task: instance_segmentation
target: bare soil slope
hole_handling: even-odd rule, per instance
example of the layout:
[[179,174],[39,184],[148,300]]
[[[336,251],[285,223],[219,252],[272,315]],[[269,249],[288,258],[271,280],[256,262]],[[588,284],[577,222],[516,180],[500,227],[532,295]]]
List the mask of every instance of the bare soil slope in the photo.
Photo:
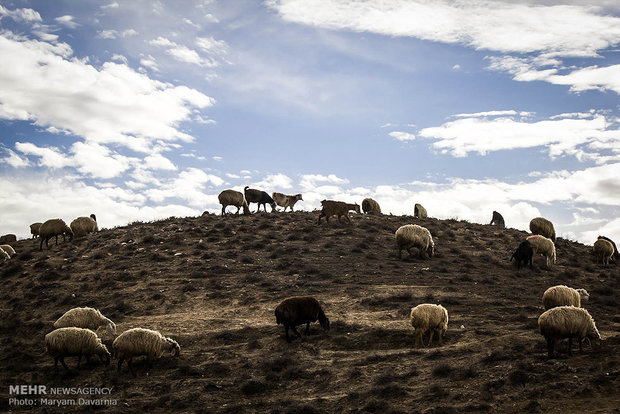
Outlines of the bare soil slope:
[[[317,226],[318,211],[244,216],[177,218],[110,229],[38,252],[39,240],[23,240],[14,244],[19,255],[0,266],[0,319],[1,411],[16,408],[8,405],[8,386],[15,384],[44,384],[49,387],[115,387],[111,396],[125,412],[279,412],[283,413],[352,412],[458,413],[465,412],[618,412],[620,405],[620,318],[618,314],[620,267],[595,264],[589,246],[561,239],[556,242],[558,260],[551,270],[544,269],[544,258],[535,256],[533,268],[517,270],[508,260],[526,232],[453,220],[419,219],[408,216],[352,216],[353,225],[332,220]],[[156,329],[180,342],[181,358],[163,357],[150,369],[140,359],[135,365],[138,377],[134,379],[125,367],[119,376],[114,359],[107,368],[95,360],[75,370],[76,358],[66,358],[72,372],[54,372],[53,359],[45,354],[43,337],[62,313],[75,306],[94,306],[117,323],[119,333],[135,326]],[[586,288],[592,297],[585,305],[594,318],[604,340],[601,350],[586,345],[583,354],[566,355],[566,341],[561,342],[557,359],[547,360],[545,340],[538,332],[537,319],[542,312],[541,295],[547,287],[557,284]],[[332,324],[329,333],[313,323],[310,335],[287,344],[282,326],[275,325],[274,309],[283,298],[294,295],[313,295],[319,299]],[[413,349],[414,335],[408,319],[412,306],[426,302],[443,304],[451,314],[444,345]],[[437,251],[432,259],[407,258],[399,261],[393,235],[398,226],[415,222],[431,230]],[[67,407],[61,411],[83,411],[85,407]],[[110,347],[112,338],[103,335],[104,342]]]

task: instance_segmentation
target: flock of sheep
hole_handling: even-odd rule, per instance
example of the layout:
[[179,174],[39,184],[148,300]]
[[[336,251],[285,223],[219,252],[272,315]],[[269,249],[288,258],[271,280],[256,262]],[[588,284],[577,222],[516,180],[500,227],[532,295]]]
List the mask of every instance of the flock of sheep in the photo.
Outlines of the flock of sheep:
[[[577,338],[581,351],[584,338],[602,340],[593,319],[580,305],[590,297],[584,289],[575,289],[562,285],[551,287],[544,292],[542,300],[545,310],[538,319],[539,331],[546,338],[549,358],[553,357],[555,344],[558,339],[569,338],[568,352],[571,356],[572,339]],[[116,335],[116,325],[97,310],[87,307],[70,309],[54,323],[55,330],[45,336],[46,351],[54,358],[55,370],[59,361],[68,370],[63,357],[78,356],[78,369],[82,358],[96,355],[108,365],[111,355],[96,333],[98,328],[105,327],[111,334]],[[133,357],[145,355],[149,364],[164,353],[169,352],[179,355],[180,347],[177,342],[152,330],[141,328],[132,328],[116,337],[112,344],[114,355],[118,360],[118,372],[126,359],[130,370],[136,376],[132,364]],[[305,296],[295,296],[283,300],[275,309],[276,323],[284,325],[286,340],[290,342],[289,329],[301,337],[295,326],[306,324],[305,334],[309,333],[309,324],[318,321],[325,330],[329,329],[329,321],[316,298]],[[531,235],[521,242],[510,260],[515,259],[517,266],[532,264],[533,254],[539,254],[545,256],[547,267],[556,262],[555,231],[552,223],[541,216],[530,221]],[[278,206],[292,209],[296,202],[303,199],[301,194],[293,195],[274,193],[270,197],[266,192],[245,187],[244,193],[233,190],[224,190],[219,195],[223,216],[227,206],[237,206],[237,215],[242,208],[245,214],[249,214],[249,203],[256,203],[266,211],[266,204],[270,204],[272,212]],[[448,309],[438,304],[424,303],[411,308],[410,321],[415,333],[415,347],[424,345],[423,334],[430,333],[428,343],[429,347],[436,332],[441,346],[448,324]],[[48,240],[55,236],[57,245],[59,235],[72,237],[98,231],[96,217],[92,213],[90,217],[80,217],[72,221],[69,227],[62,219],[51,219],[41,223],[35,223],[30,226],[33,237],[40,236],[40,251],[44,241],[49,250]],[[435,245],[430,230],[415,224],[406,224],[396,230],[395,238],[400,260],[404,248],[412,257],[412,249],[417,248],[421,258],[434,256]],[[318,222],[324,217],[328,223],[330,217],[337,216],[340,221],[343,216],[350,222],[349,211],[360,213],[360,205],[330,200],[323,200]],[[607,266],[611,260],[618,261],[619,256],[614,242],[600,235],[593,247],[594,254]],[[366,197],[361,206],[364,214],[381,214],[380,205],[374,200]],[[4,243],[0,248],[0,256],[7,259],[16,253],[10,245]],[[428,218],[427,210],[418,203],[414,205],[414,218]],[[495,210],[490,224],[505,228],[504,218]],[[15,235],[0,236],[0,243],[15,241]]]

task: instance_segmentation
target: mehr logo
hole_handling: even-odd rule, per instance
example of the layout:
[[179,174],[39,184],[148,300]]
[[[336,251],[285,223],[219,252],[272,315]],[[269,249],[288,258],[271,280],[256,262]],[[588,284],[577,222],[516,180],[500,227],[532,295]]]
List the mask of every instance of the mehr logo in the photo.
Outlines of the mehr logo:
[[47,394],[47,389],[45,385],[9,385],[9,394],[14,395],[12,394],[25,395],[43,395]]

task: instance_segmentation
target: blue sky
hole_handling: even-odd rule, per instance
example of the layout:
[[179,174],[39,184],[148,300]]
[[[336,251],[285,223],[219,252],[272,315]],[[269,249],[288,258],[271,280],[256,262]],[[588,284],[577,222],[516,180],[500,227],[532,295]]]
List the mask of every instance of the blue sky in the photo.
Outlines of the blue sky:
[[95,212],[102,228],[131,222],[220,211],[216,195],[226,188],[242,189],[245,185],[289,194],[304,193],[299,209],[314,210],[324,198],[359,202],[367,196],[378,200],[384,212],[412,215],[414,202],[423,203],[431,216],[487,223],[494,209],[503,213],[508,226],[526,230],[530,219],[539,215],[552,219],[559,235],[591,245],[599,233],[620,240],[620,6],[614,1],[589,2],[435,1],[394,0],[140,1],[10,1],[0,3],[0,161],[0,232],[28,236],[28,224],[59,216],[67,221]]

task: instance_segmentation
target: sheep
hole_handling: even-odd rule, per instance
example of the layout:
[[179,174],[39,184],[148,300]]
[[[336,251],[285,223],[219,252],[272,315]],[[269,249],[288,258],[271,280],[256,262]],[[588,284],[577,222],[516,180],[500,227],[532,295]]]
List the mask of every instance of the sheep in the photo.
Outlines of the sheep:
[[428,216],[426,209],[420,204],[418,204],[416,203],[414,207],[414,217],[417,218],[427,218]]
[[225,208],[230,205],[237,207],[237,211],[236,214],[239,214],[240,209],[243,208],[244,215],[250,214],[249,207],[247,202],[244,197],[243,193],[233,190],[229,189],[221,192],[218,196],[219,203],[222,205],[221,215],[225,215]]
[[360,206],[357,204],[351,204],[339,201],[329,200],[321,200],[322,209],[318,219],[318,224],[320,224],[321,218],[325,217],[327,222],[329,222],[329,217],[337,214],[339,222],[341,221],[341,217],[343,216],[347,219],[349,223],[352,223],[348,213],[350,209],[351,210],[355,210],[359,215],[360,211]]
[[39,236],[39,230],[42,223],[38,222],[30,225],[30,231],[33,239]]
[[273,192],[272,197],[274,201],[278,206],[283,207],[285,212],[287,207],[290,207],[290,210],[293,211],[293,207],[297,201],[303,201],[302,194],[290,195],[286,195],[282,193],[277,192]]
[[373,214],[380,215],[381,213],[381,209],[378,203],[373,199],[369,198],[365,198],[362,202],[362,211],[366,214]]
[[427,229],[418,225],[412,224],[404,225],[395,231],[395,237],[399,251],[399,259],[402,259],[402,250],[406,248],[410,256],[412,256],[411,248],[416,246],[419,250],[420,258],[424,260],[424,252],[428,253],[429,258],[434,256],[434,243],[430,231]]
[[573,337],[578,339],[580,353],[582,350],[582,340],[585,338],[598,340],[601,345],[601,337],[597,329],[593,319],[586,309],[570,306],[558,306],[550,309],[541,314],[538,320],[540,332],[545,338],[547,342],[548,352],[548,357],[553,359],[555,343],[557,339],[569,338],[568,355],[572,357],[572,341]]
[[563,306],[571,306],[580,307],[582,301],[584,302],[589,299],[589,293],[584,289],[575,289],[562,285],[559,285],[548,288],[544,293],[542,299],[543,305],[546,310],[556,307]]
[[58,243],[58,235],[63,235],[63,242],[67,241],[65,236],[67,233],[72,241],[74,234],[70,227],[61,219],[51,219],[46,221],[42,224],[40,228],[39,233],[41,239],[40,246],[40,251],[42,251],[42,247],[44,240],[48,251],[50,248],[48,242],[49,239],[55,236],[56,240],[56,246]]
[[424,345],[422,338],[425,332],[430,331],[430,336],[428,346],[432,345],[432,340],[435,332],[438,333],[440,345],[443,345],[442,336],[446,332],[448,324],[448,313],[447,309],[440,305],[436,304],[421,304],[412,308],[410,317],[411,323],[415,331],[416,340],[415,341],[415,347],[418,348],[420,343]]
[[15,234],[6,234],[2,236],[0,236],[0,243],[4,244],[5,243],[12,243],[17,241],[17,238]]
[[73,232],[75,237],[80,237],[84,236],[89,233],[95,232],[99,231],[98,230],[97,222],[91,217],[79,217],[71,222],[70,227]]
[[1,246],[0,244],[0,248],[6,252],[9,256],[9,257],[13,257],[16,253],[15,251],[10,245],[6,244],[2,244]]
[[275,200],[264,191],[254,189],[250,189],[248,185],[244,189],[244,194],[248,204],[253,203],[258,203],[257,212],[261,211],[260,210],[260,206],[262,205],[265,212],[266,212],[266,204],[269,204],[272,212],[275,210],[276,206]]
[[54,367],[57,372],[57,364],[59,360],[68,372],[69,370],[64,361],[64,357],[69,356],[79,356],[77,367],[79,370],[82,356],[83,354],[88,358],[92,355],[98,355],[102,362],[105,356],[105,364],[108,365],[110,361],[110,354],[101,340],[92,330],[76,327],[63,327],[48,333],[45,337],[46,352],[54,358]]
[[529,226],[530,230],[533,235],[541,235],[552,240],[554,243],[556,240],[556,235],[554,227],[552,222],[542,217],[538,217],[531,220]]
[[116,333],[116,326],[114,322],[102,315],[99,310],[89,307],[79,307],[68,310],[52,325],[56,328],[69,327],[77,327],[90,329],[96,332],[99,327],[105,326],[108,331],[114,336]]
[[602,239],[607,241],[611,243],[614,249],[614,252],[611,258],[611,261],[615,263],[618,263],[616,262],[620,261],[620,254],[617,249],[616,244],[609,238],[604,236],[600,236],[600,234],[597,239]]
[[606,266],[608,266],[610,260],[614,253],[614,247],[611,242],[601,238],[602,239],[597,239],[593,246],[593,252],[597,260],[601,258],[602,263]]
[[530,267],[532,267],[533,249],[529,241],[524,239],[520,244],[515,252],[512,256],[510,260],[515,259],[519,270],[522,262],[525,267],[529,263]]
[[134,328],[126,331],[119,335],[114,341],[112,345],[115,357],[119,359],[118,364],[118,372],[120,373],[123,361],[128,358],[128,366],[134,378],[136,375],[132,365],[132,358],[138,356],[145,355],[147,363],[150,367],[153,360],[162,356],[164,352],[174,353],[175,357],[178,357],[180,353],[180,345],[174,340],[164,336],[157,331],[143,328]]
[[550,239],[545,237],[541,235],[533,235],[526,238],[526,239],[531,245],[533,249],[533,254],[540,254],[546,257],[546,265],[548,269],[550,266],[550,258],[555,265],[556,261],[556,252],[554,243]]
[[329,330],[329,321],[322,309],[319,303],[315,298],[308,296],[295,296],[284,299],[275,309],[276,323],[284,325],[286,338],[287,342],[291,342],[289,335],[289,329],[292,329],[295,334],[301,338],[301,334],[295,328],[297,325],[306,324],[305,334],[309,335],[309,324],[318,320],[320,324],[325,331]]
[[495,211],[493,211],[492,215],[492,219],[490,223],[490,225],[497,225],[498,228],[505,228],[505,222],[503,217],[499,212]]
[[4,261],[9,260],[11,257],[6,251],[1,248],[0,249],[0,259],[2,259]]

